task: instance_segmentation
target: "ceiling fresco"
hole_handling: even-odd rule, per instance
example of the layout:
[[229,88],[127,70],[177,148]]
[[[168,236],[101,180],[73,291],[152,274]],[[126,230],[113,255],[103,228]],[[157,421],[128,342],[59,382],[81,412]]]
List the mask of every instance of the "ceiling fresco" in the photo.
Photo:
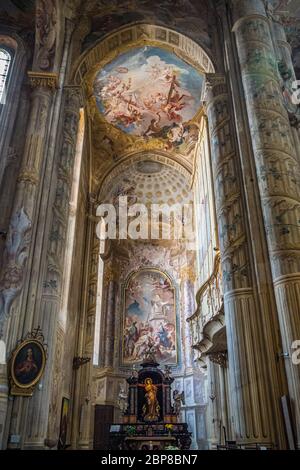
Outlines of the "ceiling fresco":
[[180,174],[177,170],[155,161],[149,160],[145,160],[132,165],[125,171],[114,177],[112,181],[110,179],[104,183],[101,191],[100,200],[104,202],[110,202],[117,205],[120,196],[127,196],[128,204],[140,203],[147,206],[152,203],[173,205],[177,203],[184,204],[192,204],[193,200],[188,181],[184,175]]
[[91,18],[91,30],[83,43],[83,51],[108,33],[125,25],[141,22],[146,22],[153,24],[166,26],[188,36],[207,47],[211,47],[211,37],[208,30],[208,26],[213,20],[209,21],[209,10],[206,1],[192,0],[92,0],[85,3],[84,8],[82,13]]
[[94,82],[94,92],[98,108],[106,120],[126,133],[147,139],[153,137],[166,140],[165,150],[180,146],[187,139],[194,139],[195,131],[192,127],[190,120],[195,116],[201,105],[200,99],[203,82],[203,77],[192,67],[168,51],[160,48],[147,46],[133,49],[119,56],[99,71]]

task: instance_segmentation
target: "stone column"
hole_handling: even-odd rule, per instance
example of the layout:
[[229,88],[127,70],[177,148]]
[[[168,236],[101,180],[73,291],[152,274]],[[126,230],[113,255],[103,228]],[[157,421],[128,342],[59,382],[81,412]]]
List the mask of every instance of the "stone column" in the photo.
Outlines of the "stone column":
[[206,417],[208,432],[208,440],[210,449],[216,449],[216,447],[220,442],[220,430],[221,412],[220,395],[219,372],[219,366],[208,358],[207,361],[207,368],[208,374],[207,381],[207,406]]
[[83,294],[82,314],[80,318],[78,337],[77,356],[91,357],[91,361],[77,371],[74,392],[74,405],[73,409],[72,438],[73,446],[79,449],[91,449],[93,444],[93,436],[94,408],[91,402],[86,400],[92,386],[93,370],[92,358],[93,354],[95,320],[97,296],[98,274],[100,242],[96,234],[96,226],[98,221],[95,216],[97,207],[97,202],[94,194],[89,194],[88,220],[86,242],[86,263],[84,267],[83,279],[84,279],[82,288]]
[[223,75],[207,74],[205,97],[207,104],[207,110],[211,147],[211,154],[222,268],[224,303],[228,348],[228,354],[230,385],[231,418],[235,440],[242,444],[264,443],[282,446],[284,442],[282,423],[278,421],[278,413],[273,413],[272,405],[280,400],[270,379],[269,369],[276,359],[268,353],[265,343],[266,339],[260,307],[253,284],[253,276],[247,237],[247,223],[240,173],[235,145],[234,131],[230,117],[230,104],[225,79]]
[[182,326],[183,329],[182,334],[184,347],[185,359],[185,364],[186,372],[191,372],[193,367],[192,358],[193,360],[193,352],[191,344],[191,334],[189,326],[186,320],[195,312],[194,289],[195,274],[192,268],[186,265],[181,271],[183,306],[182,319],[183,317]]
[[107,291],[106,302],[106,307],[104,312],[105,324],[105,337],[104,366],[108,368],[112,368],[114,361],[114,354],[115,332],[115,317],[116,313],[115,311],[116,289],[116,283],[114,279],[114,275],[112,271],[110,265],[105,269],[104,280],[104,284]]
[[0,336],[5,338],[7,329],[7,322],[13,302],[21,293],[24,283],[28,257],[33,235],[33,230],[39,185],[41,181],[45,161],[44,156],[45,145],[47,136],[48,122],[51,111],[52,95],[56,85],[56,74],[28,72],[32,89],[31,98],[31,108],[26,133],[26,139],[23,154],[21,168],[18,178],[12,215],[3,258],[3,269],[0,284]]
[[[11,310],[13,304],[23,291],[26,274],[31,269],[28,261],[30,250],[33,250],[34,228],[36,221],[36,211],[38,203],[38,195],[43,173],[45,162],[44,154],[47,137],[48,121],[51,114],[53,93],[56,87],[56,75],[52,73],[42,73],[29,72],[29,78],[32,89],[31,96],[31,104],[20,171],[17,182],[12,214],[3,256],[3,267],[0,280],[0,336],[6,345],[9,352],[15,344],[17,339],[23,336],[22,325],[20,318],[21,302],[15,305],[14,328],[8,328],[11,321]],[[7,387],[7,382],[4,371],[0,379],[0,386],[3,392]]]
[[300,368],[292,363],[292,343],[300,338],[300,165],[297,157],[287,110],[284,104],[276,56],[270,31],[269,20],[262,0],[233,1],[234,29],[239,57],[255,160],[256,169],[263,213],[277,306],[280,324],[284,355],[288,355],[285,360],[288,383],[293,413],[296,421],[298,447],[300,447]]
[[281,79],[282,92],[284,99],[284,103],[287,110],[294,140],[295,149],[300,163],[300,110],[295,101],[295,97],[293,97],[294,92],[298,87],[296,84],[296,77],[292,57],[292,49],[287,40],[285,30],[279,14],[275,17],[270,18],[271,31],[274,40],[275,50],[279,63],[279,68]]
[[65,335],[64,325],[58,324],[58,314],[61,302],[62,277],[64,266],[65,243],[69,216],[69,203],[73,174],[73,166],[77,135],[77,129],[81,99],[81,90],[77,88],[66,88],[65,93],[65,99],[63,133],[61,148],[57,164],[56,194],[54,200],[53,208],[51,208],[52,221],[49,234],[48,246],[46,250],[47,255],[40,303],[33,317],[26,318],[27,324],[39,325],[44,333],[46,342],[49,346],[47,364],[42,380],[42,389],[31,398],[26,414],[29,418],[24,439],[24,448],[44,448],[46,437],[58,440],[60,407],[61,407],[60,392],[63,366],[62,364]]

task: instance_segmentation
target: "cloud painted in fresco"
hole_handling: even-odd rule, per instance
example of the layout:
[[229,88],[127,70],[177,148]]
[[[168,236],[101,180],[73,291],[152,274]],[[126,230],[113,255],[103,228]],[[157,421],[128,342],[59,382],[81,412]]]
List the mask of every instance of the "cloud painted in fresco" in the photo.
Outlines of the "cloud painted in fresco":
[[169,52],[155,47],[141,47],[126,52],[107,65],[97,74],[94,89],[99,111],[103,114],[108,121],[128,133],[148,136],[165,137],[170,128],[177,126],[181,126],[192,118],[199,109],[203,78],[193,67]]

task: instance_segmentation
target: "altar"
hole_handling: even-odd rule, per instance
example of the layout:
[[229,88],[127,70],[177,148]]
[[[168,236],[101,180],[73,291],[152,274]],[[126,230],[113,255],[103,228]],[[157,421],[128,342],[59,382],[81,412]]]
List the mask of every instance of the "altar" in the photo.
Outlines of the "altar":
[[160,368],[153,355],[148,353],[141,365],[140,371],[134,368],[127,380],[129,388],[126,398],[123,413],[123,423],[112,425],[110,429],[110,444],[109,446],[111,450],[146,450],[189,449],[191,444],[191,436],[186,423],[181,423],[179,418],[180,412],[179,402],[184,399],[183,394],[179,394],[178,391],[174,391],[175,405],[171,403],[171,385],[175,379],[171,376],[171,370],[166,365],[164,373]]

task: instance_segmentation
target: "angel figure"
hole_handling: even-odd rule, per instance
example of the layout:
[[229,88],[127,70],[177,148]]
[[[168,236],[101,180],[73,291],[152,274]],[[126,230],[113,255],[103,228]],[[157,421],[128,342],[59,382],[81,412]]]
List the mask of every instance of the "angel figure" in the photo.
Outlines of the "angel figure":
[[174,411],[177,416],[179,416],[181,410],[181,406],[184,405],[185,405],[185,395],[183,390],[180,394],[179,392],[176,388],[173,392],[173,398],[174,402],[173,407],[174,405]]

